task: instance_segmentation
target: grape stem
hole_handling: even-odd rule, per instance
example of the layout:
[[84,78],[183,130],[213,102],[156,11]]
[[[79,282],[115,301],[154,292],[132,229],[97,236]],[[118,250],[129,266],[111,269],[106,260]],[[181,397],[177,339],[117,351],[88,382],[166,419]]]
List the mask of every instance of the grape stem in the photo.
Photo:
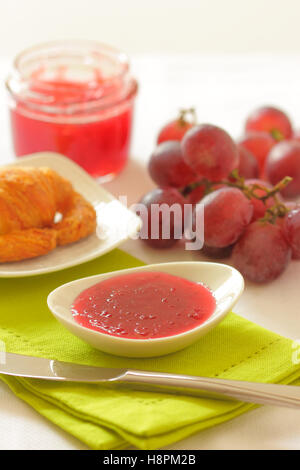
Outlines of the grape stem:
[[[216,182],[212,182],[204,178],[199,181],[190,184],[180,190],[180,191],[184,197],[188,196],[193,190],[200,186],[204,186],[204,196],[215,190],[215,186],[224,185],[230,187],[234,187],[239,189],[250,199],[254,198],[260,200],[265,204],[268,199],[272,197],[276,201],[274,205],[266,210],[264,217],[259,220],[275,223],[277,217],[284,217],[290,210],[278,199],[278,193],[293,179],[287,175],[272,188],[268,188],[260,184],[255,183],[250,185],[245,185],[245,178],[239,176],[238,170],[236,169],[230,173],[229,178],[232,180],[221,180]],[[255,192],[258,190],[262,190],[265,194],[263,195],[259,195]]]
[[[191,108],[183,109],[183,108],[179,110],[179,116],[178,121],[180,125],[184,126],[189,122],[190,122],[194,125],[198,124],[197,123],[197,119],[196,112],[195,108]],[[189,116],[189,120],[188,121],[187,116]]]
[[273,138],[277,141],[279,141],[284,140],[284,136],[279,129],[275,128],[273,128],[270,132]]

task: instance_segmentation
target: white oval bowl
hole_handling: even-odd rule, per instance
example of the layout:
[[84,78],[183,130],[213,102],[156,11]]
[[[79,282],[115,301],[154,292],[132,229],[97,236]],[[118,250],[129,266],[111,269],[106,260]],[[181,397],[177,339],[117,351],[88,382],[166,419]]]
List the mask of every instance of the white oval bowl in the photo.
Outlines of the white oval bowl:
[[[244,281],[242,275],[235,269],[230,266],[218,263],[202,262],[172,262],[151,265],[111,272],[80,279],[60,286],[50,293],[47,300],[48,306],[55,317],[72,333],[94,347],[104,352],[115,355],[129,357],[155,357],[175,352],[188,346],[207,333],[219,323],[229,312],[242,294],[244,287]],[[71,306],[78,295],[84,290],[106,279],[120,275],[145,271],[158,271],[176,275],[194,282],[203,283],[211,289],[216,299],[216,307],[214,313],[202,324],[192,329],[179,334],[165,337],[149,339],[135,339],[123,338],[99,332],[82,326],[75,322],[71,310]]]

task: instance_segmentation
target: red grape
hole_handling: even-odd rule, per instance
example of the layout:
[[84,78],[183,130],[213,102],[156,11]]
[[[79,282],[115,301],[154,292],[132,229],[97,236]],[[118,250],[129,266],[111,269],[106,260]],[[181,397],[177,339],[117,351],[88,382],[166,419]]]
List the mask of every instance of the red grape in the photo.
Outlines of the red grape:
[[[253,206],[253,211],[252,222],[260,218],[264,217],[266,210],[274,205],[276,202],[273,197],[266,199],[265,202],[254,197],[249,200]],[[250,179],[245,181],[245,184],[251,188],[252,187],[257,184],[258,185],[264,187],[268,189],[272,189],[272,186],[267,182],[263,180],[255,179]],[[256,196],[262,197],[266,195],[267,191],[260,189],[254,189]]]
[[257,108],[249,117],[246,122],[245,128],[246,132],[250,132],[254,131],[265,132],[269,133],[277,140],[287,139],[292,137],[292,126],[290,121],[287,115],[282,111],[274,107],[268,106]]
[[285,219],[283,227],[284,233],[292,249],[292,257],[295,259],[300,259],[300,206],[299,208],[294,209],[288,213]]
[[155,183],[162,187],[170,186],[173,187],[183,187],[196,180],[196,176],[194,173],[187,165],[183,159],[182,154],[181,145],[177,140],[160,143],[150,157],[148,168],[150,175]]
[[203,125],[195,126],[187,132],[182,141],[183,157],[187,164],[201,177],[207,178],[213,181],[226,178],[231,171],[238,167],[238,153],[237,146],[227,132],[220,128],[212,125],[204,124]]
[[294,140],[300,142],[300,131],[299,129],[297,130],[293,133],[292,140]]
[[161,129],[157,138],[157,144],[167,141],[181,141],[186,132],[192,127],[193,127],[195,123],[185,120],[185,115],[191,110],[183,110],[180,114],[179,118],[168,123]]
[[250,224],[236,244],[233,250],[232,258],[234,266],[249,280],[257,283],[268,282],[278,277],[285,269],[291,257],[291,250],[284,236],[282,229],[277,225],[266,222],[257,221]]
[[259,175],[259,166],[257,161],[253,154],[247,149],[241,145],[238,145],[239,157],[239,161],[238,170],[239,176],[246,178],[257,178]]
[[286,215],[282,217],[278,216],[276,219],[276,223],[283,228],[286,219],[290,211],[300,208],[300,204],[295,201],[286,201],[285,203],[284,201],[284,205],[288,210],[289,211]]
[[[141,231],[141,238],[148,244],[156,248],[166,248],[170,247],[177,242],[176,234],[180,233],[182,235],[184,228],[184,205],[186,202],[182,195],[174,188],[165,188],[163,189],[157,188],[145,195],[140,202],[144,206],[143,210],[139,205],[136,208],[136,213],[141,217],[143,224]],[[170,232],[170,236],[164,238],[163,228],[165,228],[164,219],[161,212],[158,214],[158,208],[163,209],[163,205],[170,207],[176,205],[177,210],[175,212],[171,211],[169,220]],[[156,232],[156,237],[151,235],[151,230]],[[158,227],[154,227],[155,219],[158,223]],[[154,214],[155,212],[157,215],[157,220]],[[168,225],[168,220],[165,221]]]
[[265,161],[271,149],[276,143],[272,136],[266,133],[260,132],[252,132],[245,135],[239,142],[240,145],[250,151],[254,155],[257,160],[260,170],[260,174],[263,175]]
[[[204,197],[201,202],[204,206],[204,234],[205,244],[211,247],[226,247],[234,243],[241,235],[245,228],[251,221],[253,210],[250,200],[237,188],[232,188],[226,187],[217,190]],[[195,209],[197,212],[197,205]]]
[[290,211],[299,207],[299,202],[293,201],[287,201],[285,202],[284,203],[285,207]]
[[207,245],[204,244],[201,250],[201,253],[206,256],[210,258],[219,259],[223,259],[227,258],[231,255],[233,247],[233,245],[231,245],[224,247],[220,248],[216,247],[211,247]]
[[205,185],[203,184],[199,186],[198,186],[185,196],[189,204],[195,204],[199,202],[203,198],[205,191]]
[[293,179],[281,192],[284,197],[295,197],[300,195],[300,143],[296,141],[284,141],[277,144],[272,150],[268,156],[266,163],[266,175],[268,179],[273,185],[277,184],[280,180],[286,176],[292,177]]

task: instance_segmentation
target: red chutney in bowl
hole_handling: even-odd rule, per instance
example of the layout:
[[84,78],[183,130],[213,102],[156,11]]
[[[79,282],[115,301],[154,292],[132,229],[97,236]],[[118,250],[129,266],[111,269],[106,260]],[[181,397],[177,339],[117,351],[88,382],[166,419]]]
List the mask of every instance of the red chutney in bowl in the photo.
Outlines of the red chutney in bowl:
[[138,272],[113,277],[105,280],[83,291],[75,300],[72,306],[72,313],[75,321],[85,327],[102,333],[122,338],[135,339],[150,339],[166,337],[176,335],[195,328],[204,323],[214,312],[217,303],[210,289],[205,286],[174,275],[162,272]]
[[137,82],[130,74],[129,63],[126,55],[116,49],[91,41],[55,41],[50,43],[38,45],[23,52],[15,59],[13,71],[6,83],[10,96],[10,110],[12,134],[15,152],[17,156],[43,151],[51,151],[58,152],[72,159],[94,177],[103,180],[108,180],[121,171],[128,159],[133,115],[133,104],[137,91]]

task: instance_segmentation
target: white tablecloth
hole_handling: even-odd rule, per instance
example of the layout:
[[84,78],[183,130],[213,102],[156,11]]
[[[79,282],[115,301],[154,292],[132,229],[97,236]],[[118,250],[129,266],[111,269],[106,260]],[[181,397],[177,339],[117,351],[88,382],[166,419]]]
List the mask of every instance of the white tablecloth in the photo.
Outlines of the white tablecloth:
[[[140,196],[153,186],[144,168],[154,144],[155,136],[161,125],[174,116],[178,108],[196,106],[198,114],[198,121],[213,123],[223,127],[235,137],[241,135],[244,118],[251,109],[263,104],[273,104],[286,109],[300,129],[300,56],[202,56],[198,55],[170,56],[145,55],[134,57],[132,61],[134,72],[141,84],[137,103],[131,162],[121,176],[105,186],[115,194],[127,195],[129,204],[138,200]],[[173,445],[173,449],[300,449],[300,411],[268,407],[263,407],[219,426],[198,434]],[[300,338],[299,303],[300,279],[300,262],[293,261],[278,281],[262,286],[248,285],[235,310],[239,314],[271,330],[294,339]],[[0,449],[84,449],[81,443],[47,421],[27,405],[14,396],[5,385],[0,382]],[[173,260],[201,259],[199,254],[176,248],[164,252],[151,250],[139,241],[127,241],[122,248],[149,263]],[[5,94],[2,86],[0,93],[0,165],[13,159],[10,142],[9,127]],[[10,62],[3,58],[0,62],[0,80],[4,81]]]

